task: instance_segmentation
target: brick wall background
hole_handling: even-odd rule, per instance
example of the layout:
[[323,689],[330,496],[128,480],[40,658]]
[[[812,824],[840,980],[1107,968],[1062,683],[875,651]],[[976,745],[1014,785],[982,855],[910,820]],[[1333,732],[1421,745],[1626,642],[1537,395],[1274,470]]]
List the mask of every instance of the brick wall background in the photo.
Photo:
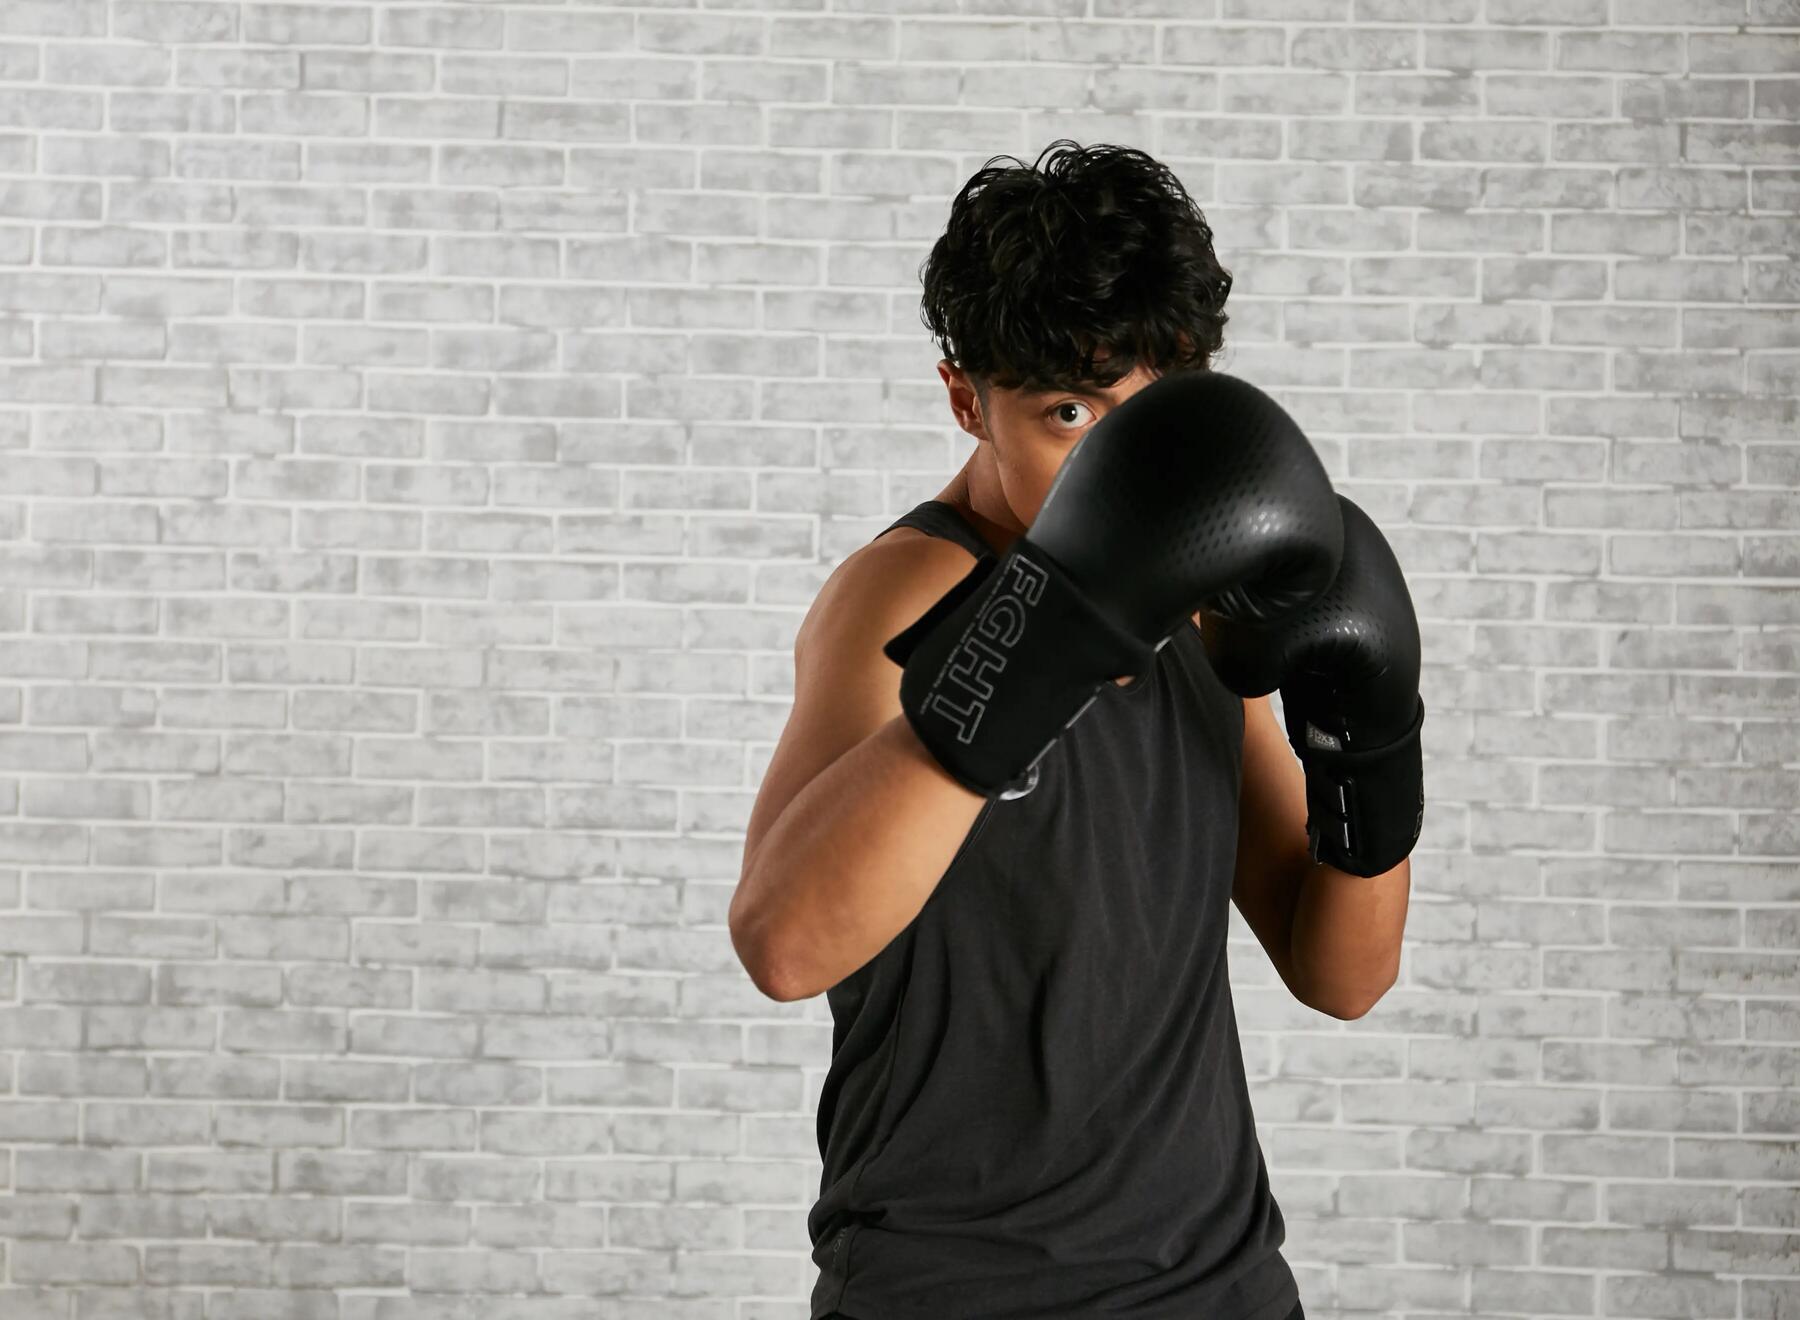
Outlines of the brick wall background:
[[1255,1105],[1310,1314],[1775,1318],[1800,1313],[1800,592],[1799,419],[1800,5],[1787,0],[1060,0],[990,6],[846,0],[781,7],[3,0],[0,23],[0,1312],[10,1320],[767,1320],[804,1315],[816,1093],[830,1050],[826,1001],[766,1002],[737,967],[724,925],[750,802],[788,707],[792,630],[832,565],[945,480],[965,456],[918,315],[917,269],[961,181],[993,153],[1033,156],[1053,137],[1134,143],[1172,164],[1204,205],[1235,280],[1227,368],[1278,394],[1401,554],[1425,630],[1428,802],[1401,982],[1368,1018],[1340,1024],[1291,1001],[1234,911],[1234,969]]

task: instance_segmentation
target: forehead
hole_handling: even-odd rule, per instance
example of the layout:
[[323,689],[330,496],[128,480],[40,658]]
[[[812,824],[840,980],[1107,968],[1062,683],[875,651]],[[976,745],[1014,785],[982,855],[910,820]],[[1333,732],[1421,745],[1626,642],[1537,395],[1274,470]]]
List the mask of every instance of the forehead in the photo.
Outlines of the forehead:
[[[1053,395],[1071,395],[1108,403],[1117,402],[1122,392],[1127,392],[1132,383],[1149,375],[1145,366],[1140,363],[1113,385],[1103,388],[1094,381],[1086,379],[1070,379],[1054,381],[1045,388],[1016,390],[1016,397],[1027,403],[1045,399]],[[1094,356],[1095,363],[1103,365],[1114,356],[1110,349],[1103,349]]]
[[1103,401],[1112,401],[1117,398],[1120,390],[1131,377],[1127,377],[1111,387],[1103,389],[1093,382],[1072,382],[1041,389],[1019,390],[1016,397],[1028,402],[1046,398],[1055,395],[1071,395]]

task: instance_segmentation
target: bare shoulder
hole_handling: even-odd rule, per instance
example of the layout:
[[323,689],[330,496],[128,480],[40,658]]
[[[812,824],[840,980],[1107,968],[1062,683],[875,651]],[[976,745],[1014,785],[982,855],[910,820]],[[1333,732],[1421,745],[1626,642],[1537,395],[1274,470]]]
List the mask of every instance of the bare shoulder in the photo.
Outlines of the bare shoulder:
[[796,657],[813,648],[810,643],[825,637],[842,638],[885,630],[883,641],[913,622],[971,570],[976,558],[960,544],[911,527],[899,527],[854,550],[828,576],[801,623],[795,642]]

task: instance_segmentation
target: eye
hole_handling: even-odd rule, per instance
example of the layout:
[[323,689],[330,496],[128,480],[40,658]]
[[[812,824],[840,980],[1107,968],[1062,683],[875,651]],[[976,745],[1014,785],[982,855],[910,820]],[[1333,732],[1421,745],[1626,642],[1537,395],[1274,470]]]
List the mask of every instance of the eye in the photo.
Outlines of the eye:
[[[1064,420],[1065,410],[1082,409],[1092,412],[1088,405],[1078,400],[1070,399],[1055,404],[1045,411],[1044,415],[1046,419],[1054,418],[1059,421]],[[1053,429],[1075,429],[1073,426]]]

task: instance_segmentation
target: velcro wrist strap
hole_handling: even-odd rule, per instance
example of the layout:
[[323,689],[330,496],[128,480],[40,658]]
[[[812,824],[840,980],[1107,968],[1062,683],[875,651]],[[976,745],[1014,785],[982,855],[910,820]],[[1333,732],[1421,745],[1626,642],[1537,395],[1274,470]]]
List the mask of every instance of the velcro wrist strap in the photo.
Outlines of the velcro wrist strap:
[[1097,696],[1100,685],[1121,674],[1141,674],[1153,663],[1156,647],[1121,629],[1048,554],[1021,535],[1000,558],[985,557],[925,614],[884,646],[884,654],[902,665],[901,705],[916,734],[948,773],[974,792],[1015,796],[1035,783],[1035,764]]
[[1289,735],[1305,771],[1309,844],[1312,858],[1352,874],[1371,877],[1391,869],[1412,852],[1421,833],[1423,810],[1421,732],[1424,708],[1421,697],[1409,728],[1397,740],[1376,748],[1349,751],[1322,746],[1306,738]]

